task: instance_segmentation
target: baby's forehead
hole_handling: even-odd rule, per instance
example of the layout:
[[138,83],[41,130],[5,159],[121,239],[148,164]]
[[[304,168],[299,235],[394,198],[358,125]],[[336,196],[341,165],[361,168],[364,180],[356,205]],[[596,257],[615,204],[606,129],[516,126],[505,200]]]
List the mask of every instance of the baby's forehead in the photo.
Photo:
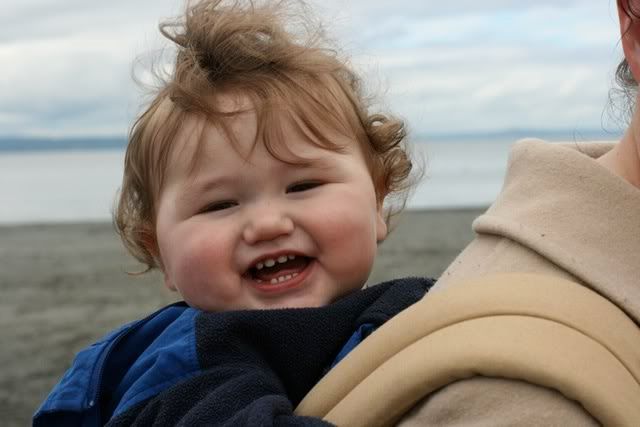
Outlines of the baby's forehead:
[[189,114],[184,121],[174,141],[172,160],[169,165],[188,163],[188,169],[193,170],[207,164],[212,160],[222,161],[232,156],[238,156],[248,161],[258,148],[267,148],[259,151],[260,155],[269,155],[288,164],[304,164],[311,161],[322,151],[349,151],[359,146],[354,134],[346,134],[321,118],[301,117],[285,105],[271,106],[267,109],[256,107],[250,100],[237,98],[223,98],[219,105],[224,109],[224,115],[211,118],[195,114]]

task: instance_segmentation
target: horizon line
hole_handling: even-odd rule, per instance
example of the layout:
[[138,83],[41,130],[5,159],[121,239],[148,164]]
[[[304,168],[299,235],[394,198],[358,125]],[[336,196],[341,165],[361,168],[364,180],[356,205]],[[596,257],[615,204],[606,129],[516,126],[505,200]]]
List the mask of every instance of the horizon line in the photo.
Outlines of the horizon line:
[[[445,131],[428,132],[423,130],[409,131],[409,136],[414,138],[418,137],[423,139],[456,138],[466,137],[470,138],[486,136],[508,136],[519,135],[523,136],[550,135],[567,135],[578,136],[582,134],[590,135],[617,136],[623,134],[623,129],[615,130],[610,130],[599,128],[575,129],[577,128],[537,128],[533,127],[529,128],[521,127],[523,128],[504,128],[483,130]],[[102,141],[127,140],[128,136],[124,134],[105,135],[89,133],[85,134],[53,135],[29,134],[12,134],[0,135],[0,141],[4,142],[13,140],[18,141],[72,141],[79,140]]]

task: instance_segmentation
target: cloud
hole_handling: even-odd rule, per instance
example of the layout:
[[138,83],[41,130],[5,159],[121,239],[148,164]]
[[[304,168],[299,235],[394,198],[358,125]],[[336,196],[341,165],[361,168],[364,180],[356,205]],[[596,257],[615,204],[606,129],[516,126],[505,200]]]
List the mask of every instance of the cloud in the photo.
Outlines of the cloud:
[[614,68],[620,58],[614,4],[601,2],[530,2],[514,6],[514,2],[452,2],[458,9],[457,15],[443,2],[423,2],[407,8],[401,3],[377,27],[370,26],[358,33],[353,32],[356,62],[369,74],[383,73],[388,90],[389,104],[407,118],[417,132],[422,134],[509,128],[545,128],[596,129],[601,127]]
[[[382,1],[360,0],[317,0],[316,5],[332,33],[353,57],[353,61],[371,83],[372,89],[386,91],[387,104],[400,115],[408,118],[417,133],[522,127],[599,127],[613,70],[620,55],[616,30],[615,2],[596,0],[543,0],[531,2],[461,0],[453,2],[410,0]],[[182,3],[169,0],[113,0],[109,2],[78,0],[5,0],[0,23],[0,61],[3,65],[3,78],[0,82],[0,123],[4,134],[54,133],[59,134],[124,134],[137,112],[141,94],[131,79],[132,64],[137,56],[153,51],[162,45],[157,29],[158,21],[180,11]]]

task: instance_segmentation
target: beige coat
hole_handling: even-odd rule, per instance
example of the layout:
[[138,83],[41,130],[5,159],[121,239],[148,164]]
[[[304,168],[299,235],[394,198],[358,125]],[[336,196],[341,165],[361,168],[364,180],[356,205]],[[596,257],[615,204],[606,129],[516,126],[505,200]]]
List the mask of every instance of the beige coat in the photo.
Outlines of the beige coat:
[[[497,273],[468,280],[432,294],[404,310],[372,334],[316,384],[295,410],[297,414],[323,418],[339,426],[360,427],[383,427],[395,425],[414,408],[426,397],[455,383],[472,378],[500,378],[535,384],[541,389],[557,390],[572,401],[579,402],[592,417],[607,426],[638,427],[640,420],[640,328],[616,305],[583,285],[554,276],[531,273]],[[463,394],[447,404],[461,416],[454,420],[445,411],[445,417],[417,420],[420,425],[460,424],[471,425],[484,421],[487,425],[536,425],[573,424],[552,399],[530,407],[523,403],[517,416],[503,418],[502,408],[490,417],[484,412],[495,410],[502,401],[479,406],[478,401],[491,396],[483,390],[472,396]]]
[[[341,425],[387,425],[397,419],[402,426],[430,425],[457,426],[532,426],[543,425],[576,426],[598,425],[591,414],[611,425],[640,425],[640,328],[640,196],[640,191],[606,170],[593,160],[609,150],[613,144],[552,144],[531,140],[518,143],[512,150],[504,188],[494,205],[473,223],[477,237],[443,275],[430,293],[421,301],[399,314],[368,338],[322,379],[297,408],[299,414],[324,417]],[[595,356],[594,347],[604,351],[602,359]],[[625,421],[615,416],[625,414]]]
[[[527,140],[517,143],[512,150],[504,186],[496,202],[472,224],[477,237],[458,257],[441,277],[434,290],[446,288],[469,278],[500,272],[528,272],[548,274],[572,280],[590,288],[613,302],[640,325],[640,191],[593,161],[610,149],[613,144],[551,144],[535,140]],[[514,380],[477,377],[452,384],[427,397],[400,422],[401,426],[430,425],[483,426],[532,425],[585,426],[597,424],[581,406],[553,390]]]

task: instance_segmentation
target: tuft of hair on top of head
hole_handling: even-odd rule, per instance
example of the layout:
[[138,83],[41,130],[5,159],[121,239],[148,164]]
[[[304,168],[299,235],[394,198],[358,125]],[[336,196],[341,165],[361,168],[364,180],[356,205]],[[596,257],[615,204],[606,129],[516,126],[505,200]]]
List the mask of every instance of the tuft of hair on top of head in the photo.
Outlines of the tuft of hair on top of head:
[[[337,65],[316,52],[323,50],[324,30],[321,24],[313,19],[305,3],[298,0],[259,1],[221,0],[187,1],[187,9],[182,17],[161,23],[159,31],[177,47],[174,73],[172,77],[173,101],[179,101],[181,94],[191,101],[199,95],[198,90],[211,93],[223,89],[241,89],[252,81],[250,76],[260,76],[274,75],[277,70],[297,69],[310,71],[315,68],[317,73],[328,72]],[[205,112],[211,107],[207,104],[198,106]],[[193,87],[195,82],[201,83],[203,87]],[[189,82],[181,86],[180,82]]]
[[175,60],[173,69],[160,85],[150,103],[133,124],[125,157],[125,168],[120,194],[114,210],[114,225],[125,246],[134,257],[149,268],[162,267],[155,236],[156,209],[170,155],[175,148],[174,141],[187,115],[200,116],[225,132],[233,146],[234,138],[225,120],[241,112],[225,110],[212,101],[219,95],[242,94],[250,99],[258,121],[258,135],[270,154],[279,159],[278,145],[283,142],[280,116],[287,115],[313,143],[327,149],[338,151],[342,149],[327,137],[326,130],[331,129],[354,138],[362,149],[371,173],[378,201],[385,209],[388,221],[403,208],[409,191],[417,181],[420,173],[412,164],[403,121],[386,112],[372,111],[374,98],[366,95],[360,78],[351,67],[348,59],[329,41],[321,24],[302,0],[201,0],[189,1],[183,16],[159,24],[161,33],[175,45]]

